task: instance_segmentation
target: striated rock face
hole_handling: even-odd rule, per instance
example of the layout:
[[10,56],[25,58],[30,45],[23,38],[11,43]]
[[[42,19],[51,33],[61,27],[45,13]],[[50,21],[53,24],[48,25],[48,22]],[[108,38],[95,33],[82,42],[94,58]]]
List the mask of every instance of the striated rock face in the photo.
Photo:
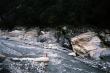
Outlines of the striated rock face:
[[90,56],[92,58],[98,59],[99,58],[102,51],[105,50],[102,46],[101,48],[101,41],[98,36],[97,36],[95,32],[86,32],[88,33],[84,33],[72,38],[71,37],[71,41],[72,47],[74,52],[80,56],[84,56],[82,57],[86,56]]

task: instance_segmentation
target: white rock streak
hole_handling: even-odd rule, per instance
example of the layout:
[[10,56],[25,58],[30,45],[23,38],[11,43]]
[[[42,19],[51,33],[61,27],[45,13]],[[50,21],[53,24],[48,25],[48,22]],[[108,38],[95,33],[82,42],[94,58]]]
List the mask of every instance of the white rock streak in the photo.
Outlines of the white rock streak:
[[14,61],[19,60],[21,61],[26,60],[38,62],[48,62],[49,60],[49,58],[47,57],[41,57],[37,58],[12,58],[12,60],[16,60]]

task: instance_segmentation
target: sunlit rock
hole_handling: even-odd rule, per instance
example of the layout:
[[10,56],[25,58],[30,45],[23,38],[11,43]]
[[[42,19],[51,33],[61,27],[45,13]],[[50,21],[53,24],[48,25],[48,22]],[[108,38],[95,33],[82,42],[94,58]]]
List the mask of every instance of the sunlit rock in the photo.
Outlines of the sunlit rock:
[[14,40],[18,41],[22,40],[22,39],[24,36],[25,31],[23,30],[14,30],[10,32],[9,32],[7,36],[10,40]]
[[36,40],[36,39],[38,35],[38,31],[34,29],[32,30],[30,30],[25,33],[23,39],[28,41],[32,41]]
[[57,49],[61,47],[58,43],[53,43],[55,44],[49,43],[43,43],[42,46],[43,48],[48,49]]
[[72,52],[70,53],[67,54],[71,56],[76,56],[75,52]]
[[19,41],[20,42],[24,42],[25,41],[27,43],[33,43],[37,41],[38,31],[40,30],[36,29],[32,29],[28,30],[20,29],[21,30],[18,29],[8,32],[6,36],[11,40]]
[[9,31],[10,36],[14,36],[12,37],[18,36],[24,33],[24,31],[20,30],[14,30],[10,32]]
[[102,51],[105,50],[102,46],[101,48],[101,41],[95,32],[86,32],[88,33],[83,33],[75,37],[71,38],[71,42],[72,46],[74,52],[80,56],[84,56],[82,57],[86,56],[90,56],[92,58],[98,59],[99,58]]
[[21,61],[26,60],[38,62],[48,62],[49,60],[49,58],[47,57],[41,57],[37,58],[12,58],[12,60],[16,60],[14,61],[19,60]]
[[0,30],[0,37],[3,38],[7,39],[8,34],[8,30]]
[[37,62],[43,62],[48,63],[49,62],[49,58],[47,54],[47,52],[44,56],[36,58],[13,58],[11,59],[16,61],[17,60],[23,61],[26,60]]

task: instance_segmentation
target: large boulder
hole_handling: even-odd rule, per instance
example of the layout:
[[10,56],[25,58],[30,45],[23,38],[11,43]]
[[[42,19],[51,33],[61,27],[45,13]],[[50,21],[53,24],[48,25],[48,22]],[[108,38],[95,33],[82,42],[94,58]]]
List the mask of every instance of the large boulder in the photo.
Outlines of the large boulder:
[[95,32],[85,32],[87,33],[83,33],[79,35],[72,38],[71,37],[71,42],[73,50],[77,55],[85,57],[83,56],[90,56],[92,58],[98,59],[99,58],[102,51],[106,49],[102,47],[101,46],[101,41]]

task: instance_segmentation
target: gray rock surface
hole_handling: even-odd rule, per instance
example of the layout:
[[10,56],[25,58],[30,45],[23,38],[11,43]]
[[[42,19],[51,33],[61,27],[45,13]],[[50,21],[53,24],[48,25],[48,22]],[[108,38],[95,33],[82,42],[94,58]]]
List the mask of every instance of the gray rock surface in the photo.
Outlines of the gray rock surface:
[[85,32],[87,33],[83,33],[79,35],[72,38],[71,37],[71,42],[73,49],[74,52],[80,56],[85,57],[86,56],[90,56],[92,58],[96,59],[100,59],[100,56],[102,53],[103,52],[107,49],[103,47],[101,43],[102,42],[98,36],[97,36],[95,32]]
[[0,54],[0,61],[1,63],[4,59],[5,61],[6,56],[2,54]]
[[[35,42],[30,44],[30,42],[34,42],[31,40],[26,40],[20,41],[12,40],[1,37],[0,40],[0,53],[6,56],[6,59],[2,62],[0,62],[1,63],[0,68],[0,73],[6,73],[4,72],[13,73],[101,73],[110,72],[109,68],[110,70],[109,64],[105,65],[102,65],[106,62],[102,62],[102,64],[99,62],[91,60],[79,58],[77,57],[70,56],[67,54],[73,51],[67,49],[67,48],[62,47],[55,42],[54,43],[52,42],[47,43],[48,40],[42,43],[43,42]],[[49,62],[46,66],[45,64],[41,62],[42,63],[35,63],[37,62],[27,60],[23,61],[15,61],[11,59],[14,58],[34,58],[41,57],[46,53],[47,53],[49,58]],[[51,37],[53,37],[52,35]],[[101,67],[98,67],[99,66]]]

